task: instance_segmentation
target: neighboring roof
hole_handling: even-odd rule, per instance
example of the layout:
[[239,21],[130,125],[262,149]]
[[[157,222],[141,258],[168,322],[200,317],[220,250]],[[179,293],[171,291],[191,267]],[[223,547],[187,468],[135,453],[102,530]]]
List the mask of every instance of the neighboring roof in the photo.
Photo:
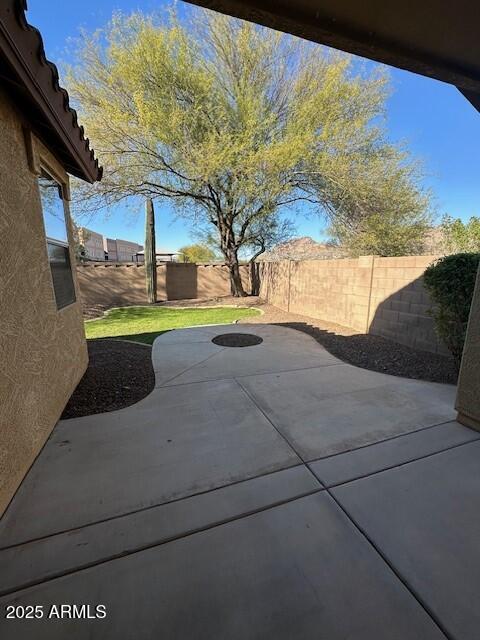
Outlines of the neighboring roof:
[[103,235],[95,231],[83,226],[79,226],[81,227],[78,227],[78,232],[94,235],[92,236],[99,236],[103,238]]
[[14,98],[16,104],[28,119],[35,134],[52,150],[68,172],[89,182],[100,180],[102,176],[102,169],[89,146],[89,140],[84,135],[84,129],[78,124],[76,111],[70,107],[68,93],[59,84],[59,78],[56,66],[46,58],[41,35],[37,29],[27,23],[25,12],[27,8],[26,0],[0,0],[0,78],[4,87]]
[[[176,255],[181,255],[181,252],[175,251],[170,251],[164,250],[166,251],[160,250],[156,250],[156,255],[167,255],[171,256]],[[136,253],[136,255],[144,255],[146,251],[142,250]]]
[[479,16],[479,0],[423,0],[415,2],[403,2],[399,0],[188,0],[189,2],[241,18],[374,60],[444,81],[456,86],[480,112],[480,38],[478,34]]

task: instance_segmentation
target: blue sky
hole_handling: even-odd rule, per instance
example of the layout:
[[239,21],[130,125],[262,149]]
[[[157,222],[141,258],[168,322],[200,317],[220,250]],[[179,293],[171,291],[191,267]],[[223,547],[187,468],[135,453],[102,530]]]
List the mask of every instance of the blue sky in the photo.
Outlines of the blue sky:
[[[388,104],[388,129],[391,140],[406,140],[412,152],[423,159],[429,175],[428,182],[434,192],[439,212],[466,219],[473,215],[480,215],[480,116],[454,87],[407,72],[390,68],[393,92]],[[81,4],[48,0],[28,0],[28,21],[40,29],[48,57],[55,62],[70,62],[69,41],[77,36],[81,26],[91,31],[104,25],[116,9],[128,12],[139,9],[145,12],[154,11],[170,3],[159,0],[83,0]],[[120,208],[111,212],[108,220],[102,216],[90,221],[89,226],[99,232],[109,236],[127,238],[143,243],[144,227],[143,215],[136,216]],[[175,221],[168,203],[158,202],[156,206],[157,220],[157,243],[160,248],[174,250],[192,241],[191,231],[182,221]],[[296,219],[298,235],[309,235],[318,240],[323,238],[323,222],[318,218],[308,218],[300,214]],[[178,2],[179,11],[189,11],[191,6]]]

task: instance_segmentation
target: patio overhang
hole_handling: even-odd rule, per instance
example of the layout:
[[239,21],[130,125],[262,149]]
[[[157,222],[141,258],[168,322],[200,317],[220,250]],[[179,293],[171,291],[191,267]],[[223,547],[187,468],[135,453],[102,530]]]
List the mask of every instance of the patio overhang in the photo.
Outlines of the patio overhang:
[[480,111],[480,39],[478,35],[478,3],[474,0],[461,0],[455,3],[444,0],[425,0],[421,2],[402,3],[397,0],[362,0],[285,0],[188,0],[189,2],[285,32],[338,49],[452,84],[457,87],[476,109]]
[[57,67],[46,58],[40,31],[28,24],[25,15],[27,5],[26,0],[3,0],[0,4],[0,77],[2,84],[14,98],[16,104],[34,133],[52,150],[67,172],[89,182],[100,180],[102,176],[102,171],[82,127],[78,124],[76,111],[70,107],[68,93],[60,86]]

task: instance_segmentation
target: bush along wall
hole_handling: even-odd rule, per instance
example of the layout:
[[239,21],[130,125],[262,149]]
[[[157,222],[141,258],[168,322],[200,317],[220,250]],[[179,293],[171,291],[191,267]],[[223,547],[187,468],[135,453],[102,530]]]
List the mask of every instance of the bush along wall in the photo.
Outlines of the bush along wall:
[[434,303],[432,313],[438,334],[452,354],[458,367],[460,366],[469,315],[480,258],[480,253],[461,253],[442,257],[427,268],[424,275],[424,283]]

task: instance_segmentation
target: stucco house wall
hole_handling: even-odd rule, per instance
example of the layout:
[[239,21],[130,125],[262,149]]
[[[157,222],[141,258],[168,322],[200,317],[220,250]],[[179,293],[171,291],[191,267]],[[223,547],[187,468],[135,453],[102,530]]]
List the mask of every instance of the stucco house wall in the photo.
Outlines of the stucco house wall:
[[[58,420],[67,401],[86,369],[88,358],[81,313],[80,297],[74,268],[72,268],[77,302],[57,311],[48,257],[37,177],[27,155],[27,147],[18,110],[4,92],[0,91],[0,372],[0,514],[2,513]],[[34,139],[33,149],[36,161],[44,164],[55,179],[60,180],[68,188],[68,177],[63,168],[43,145]],[[69,220],[68,229],[71,265],[75,264],[72,248],[72,228]]]

